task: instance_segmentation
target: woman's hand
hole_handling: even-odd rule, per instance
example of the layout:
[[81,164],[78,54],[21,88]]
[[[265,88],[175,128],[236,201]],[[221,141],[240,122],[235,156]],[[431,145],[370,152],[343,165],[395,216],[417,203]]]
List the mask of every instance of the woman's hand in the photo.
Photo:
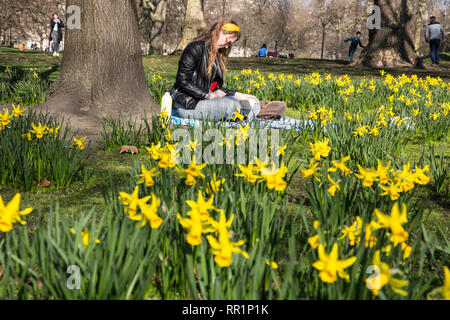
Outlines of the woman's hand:
[[237,92],[236,91],[235,96],[238,100],[252,100],[259,101],[255,96],[241,93]]
[[209,100],[215,99],[222,98],[226,96],[226,93],[223,91],[219,89],[220,90],[217,90],[213,92],[211,92],[207,95],[207,99],[211,99]]

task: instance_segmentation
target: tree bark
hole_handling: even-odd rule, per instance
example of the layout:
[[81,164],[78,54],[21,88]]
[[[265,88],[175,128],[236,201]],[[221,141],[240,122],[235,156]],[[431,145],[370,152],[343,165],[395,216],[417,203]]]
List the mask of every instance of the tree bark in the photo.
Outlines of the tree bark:
[[322,24],[322,38],[321,51],[321,55],[320,59],[323,60],[324,52],[325,36],[325,29],[326,25]]
[[150,95],[143,66],[137,20],[137,8],[134,0],[68,0],[65,6],[74,5],[80,6],[81,12],[81,29],[70,29],[66,20],[66,35],[64,53],[59,78],[50,89],[52,93],[48,100],[39,107],[65,117],[73,127],[89,131],[87,134],[97,134],[101,129],[100,120],[104,115],[117,116],[118,114],[131,115],[139,118],[147,112],[147,118],[151,118],[151,108],[158,109]]
[[204,19],[203,10],[202,0],[186,0],[186,6],[184,26],[182,34],[182,38],[178,45],[173,54],[178,54],[182,52],[186,46],[206,28],[206,24]]
[[143,0],[142,5],[143,9],[148,11],[147,16],[151,19],[152,25],[149,40],[149,49],[148,54],[163,54],[163,40],[162,42],[163,29],[165,25],[166,20],[167,0],[159,0],[154,3],[148,0]]
[[354,62],[349,65],[361,65],[376,68],[417,67],[422,65],[414,49],[414,45],[412,33],[414,29],[414,21],[410,12],[407,0],[375,0],[374,4],[379,6],[381,10],[381,28],[369,30],[369,45]]
[[416,28],[414,38],[414,47],[416,52],[419,53],[421,39],[422,23],[422,16],[424,5],[425,7],[426,0],[418,0],[417,6],[416,17]]

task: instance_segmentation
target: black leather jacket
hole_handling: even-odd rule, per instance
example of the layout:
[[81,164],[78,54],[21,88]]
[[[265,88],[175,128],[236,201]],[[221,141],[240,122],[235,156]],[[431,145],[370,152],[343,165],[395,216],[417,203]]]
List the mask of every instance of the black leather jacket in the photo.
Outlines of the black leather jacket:
[[171,91],[171,95],[174,101],[187,109],[194,109],[199,101],[205,99],[213,81],[217,81],[218,85],[215,90],[220,89],[225,92],[229,96],[234,96],[235,92],[222,87],[223,83],[223,75],[218,60],[215,61],[210,78],[207,73],[208,57],[209,52],[205,41],[196,41],[190,43],[183,51],[180,59],[176,81]]

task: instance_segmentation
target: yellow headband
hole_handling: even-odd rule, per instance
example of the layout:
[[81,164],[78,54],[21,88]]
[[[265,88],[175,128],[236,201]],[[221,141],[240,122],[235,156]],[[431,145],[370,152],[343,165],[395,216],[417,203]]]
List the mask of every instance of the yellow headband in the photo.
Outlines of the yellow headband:
[[222,26],[222,30],[226,31],[235,32],[233,31],[240,32],[240,27],[239,27],[236,25],[231,23],[227,23],[229,24],[226,24]]

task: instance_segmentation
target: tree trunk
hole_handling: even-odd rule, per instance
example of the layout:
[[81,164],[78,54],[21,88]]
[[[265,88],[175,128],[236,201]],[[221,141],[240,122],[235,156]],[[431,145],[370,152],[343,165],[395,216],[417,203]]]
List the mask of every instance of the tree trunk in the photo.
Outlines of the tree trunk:
[[374,68],[385,68],[406,67],[423,66],[414,49],[414,45],[412,33],[414,26],[414,21],[409,9],[407,0],[375,0],[374,4],[379,6],[381,10],[381,28],[369,30],[369,45],[351,65],[362,65]]
[[319,59],[323,60],[324,51],[325,37],[325,25],[322,24],[323,29],[322,36],[321,52],[321,58]]
[[120,114],[134,116],[139,119],[145,112],[150,119],[151,107],[157,110],[156,104],[152,101],[146,81],[141,52],[137,20],[137,8],[134,0],[111,1],[107,0],[68,0],[65,6],[74,5],[80,6],[81,12],[81,29],[70,29],[66,20],[66,35],[64,53],[59,77],[50,90],[52,94],[46,102],[40,106],[43,110],[47,109],[51,112],[60,115],[69,120],[71,126],[82,130],[83,134],[97,138],[101,127],[100,121],[101,117],[106,115],[113,116]]
[[186,46],[206,28],[206,24],[204,19],[203,10],[202,0],[187,0],[186,5],[185,18],[183,31],[181,40],[175,50],[174,55],[182,52]]
[[421,41],[422,21],[422,17],[423,9],[427,0],[418,0],[417,6],[416,19],[416,27],[414,39],[414,45],[415,51],[419,54],[420,45]]
[[152,22],[152,26],[150,38],[150,43],[149,54],[163,54],[163,40],[162,42],[163,29],[165,24],[166,18],[167,0],[159,0],[155,7],[154,11],[150,13],[150,17]]
[[225,17],[226,8],[227,2],[226,0],[222,0],[222,16]]

